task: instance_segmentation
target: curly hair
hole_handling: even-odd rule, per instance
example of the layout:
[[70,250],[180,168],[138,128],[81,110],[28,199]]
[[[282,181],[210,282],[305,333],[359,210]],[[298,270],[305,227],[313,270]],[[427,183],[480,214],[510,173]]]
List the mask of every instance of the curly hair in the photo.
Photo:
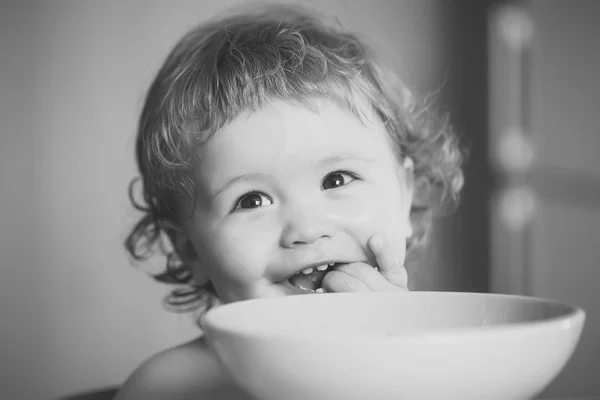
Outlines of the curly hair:
[[[130,187],[130,196],[135,207],[145,214],[126,239],[125,246],[135,260],[144,260],[157,247],[164,251],[160,241],[165,221],[180,221],[193,211],[181,209],[182,199],[193,199],[196,195],[192,173],[194,166],[194,151],[242,112],[257,110],[271,100],[283,100],[310,108],[315,97],[330,100],[360,116],[360,99],[366,99],[393,139],[398,157],[409,157],[414,161],[415,199],[411,209],[411,221],[414,233],[407,243],[409,249],[426,240],[433,213],[457,205],[459,193],[463,185],[463,153],[446,114],[438,113],[432,96],[418,99],[403,81],[380,61],[374,51],[356,35],[304,8],[271,4],[259,10],[228,15],[200,25],[186,34],[171,51],[150,87],[140,117],[136,143],[136,156],[142,184],[143,205],[133,200],[133,181]],[[188,283],[193,280],[190,271],[180,264],[168,263],[167,272],[156,277],[159,281],[171,283]],[[214,292],[210,282],[205,289]]]

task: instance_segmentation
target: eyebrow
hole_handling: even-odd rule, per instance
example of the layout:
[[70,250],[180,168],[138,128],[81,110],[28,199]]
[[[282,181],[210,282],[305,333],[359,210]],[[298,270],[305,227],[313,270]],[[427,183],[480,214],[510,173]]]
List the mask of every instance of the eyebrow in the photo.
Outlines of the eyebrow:
[[250,182],[263,180],[267,178],[267,174],[257,173],[246,173],[248,174],[243,174],[235,177],[229,180],[220,188],[215,193],[214,197],[218,197],[224,191],[238,182]]
[[351,160],[354,161],[360,161],[370,163],[377,161],[375,159],[371,158],[362,157],[352,153],[341,153],[324,159],[319,161],[319,166],[333,164],[339,162]]

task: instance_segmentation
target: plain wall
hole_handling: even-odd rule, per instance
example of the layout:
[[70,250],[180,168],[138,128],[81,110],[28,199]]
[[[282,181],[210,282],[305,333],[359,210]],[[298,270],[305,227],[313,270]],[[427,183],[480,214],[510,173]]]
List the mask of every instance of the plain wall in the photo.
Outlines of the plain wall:
[[600,24],[600,2],[592,0],[578,0],[567,2],[556,0],[535,0],[530,2],[528,10],[534,22],[534,37],[529,61],[530,135],[535,151],[535,160],[538,167],[537,191],[538,209],[529,233],[529,262],[526,269],[531,295],[550,298],[582,307],[586,312],[586,323],[578,347],[566,368],[547,390],[547,396],[555,398],[600,398],[600,298],[600,160],[600,133],[599,104],[600,82],[597,77],[600,67]]
[[[130,264],[121,242],[139,215],[130,208],[126,187],[136,174],[133,156],[133,136],[146,89],[170,48],[187,29],[235,1],[78,1],[56,0],[47,2],[16,1],[0,4],[0,174],[1,178],[0,237],[1,272],[0,281],[0,397],[8,399],[49,399],[79,390],[120,383],[141,362],[156,351],[191,338],[199,333],[187,316],[168,314],[159,304],[169,288],[155,282]],[[342,21],[392,43],[394,49],[409,55],[402,64],[418,84],[425,88],[438,82],[436,21],[439,17],[434,1],[304,1],[319,6],[326,12],[339,14]],[[149,267],[160,268],[164,260],[158,259]],[[435,279],[429,279],[429,287],[435,287]]]

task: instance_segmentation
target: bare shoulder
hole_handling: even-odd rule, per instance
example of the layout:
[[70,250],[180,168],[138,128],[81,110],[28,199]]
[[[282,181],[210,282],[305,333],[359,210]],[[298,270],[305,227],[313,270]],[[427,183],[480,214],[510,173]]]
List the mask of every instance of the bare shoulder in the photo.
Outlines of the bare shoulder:
[[214,354],[202,337],[195,340],[161,352],[153,356],[136,369],[120,389],[114,400],[135,400],[139,399],[150,400],[181,400],[188,399],[201,400],[205,398],[213,400],[223,399],[238,400],[245,400],[249,398],[233,385],[221,367]]

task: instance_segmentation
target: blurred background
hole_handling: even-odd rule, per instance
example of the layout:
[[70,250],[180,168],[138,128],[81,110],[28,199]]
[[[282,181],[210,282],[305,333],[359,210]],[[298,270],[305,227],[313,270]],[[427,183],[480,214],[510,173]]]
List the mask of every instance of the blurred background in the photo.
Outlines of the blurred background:
[[[150,354],[198,335],[189,317],[169,314],[160,307],[167,290],[129,262],[121,243],[138,216],[129,205],[126,186],[136,173],[132,149],[137,119],[148,85],[175,41],[193,25],[240,1],[231,0],[125,1],[1,1],[0,5],[0,399],[47,400],[84,390],[118,384]],[[393,63],[421,93],[441,88],[442,99],[471,152],[461,206],[456,213],[438,220],[430,249],[417,255],[408,265],[413,289],[513,293],[547,297],[584,307],[589,319],[573,360],[542,397],[550,399],[600,399],[600,181],[600,111],[598,106],[600,59],[600,2],[592,0],[484,1],[432,0],[379,0],[375,1],[307,0],[303,2],[335,16],[350,28],[360,30],[389,50]],[[157,259],[147,268],[161,269],[164,260]]]

